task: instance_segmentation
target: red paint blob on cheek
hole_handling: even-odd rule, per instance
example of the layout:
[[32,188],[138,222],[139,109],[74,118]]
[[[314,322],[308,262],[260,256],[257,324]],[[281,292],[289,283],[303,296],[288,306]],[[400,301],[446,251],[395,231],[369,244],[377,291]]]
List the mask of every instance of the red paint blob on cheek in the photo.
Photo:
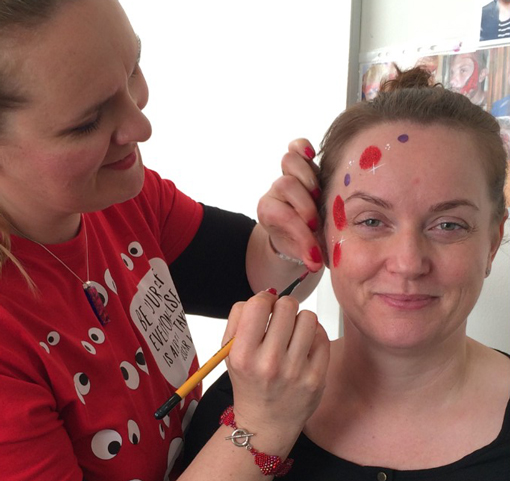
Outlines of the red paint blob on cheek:
[[339,265],[341,260],[342,252],[341,244],[340,243],[336,243],[334,247],[333,258],[333,264],[336,269]]
[[375,146],[370,146],[365,149],[360,158],[359,164],[362,169],[369,169],[378,164],[381,159],[382,154],[379,148]]
[[334,202],[333,209],[333,216],[335,225],[338,230],[343,230],[347,224],[345,211],[344,202],[341,196],[337,196]]

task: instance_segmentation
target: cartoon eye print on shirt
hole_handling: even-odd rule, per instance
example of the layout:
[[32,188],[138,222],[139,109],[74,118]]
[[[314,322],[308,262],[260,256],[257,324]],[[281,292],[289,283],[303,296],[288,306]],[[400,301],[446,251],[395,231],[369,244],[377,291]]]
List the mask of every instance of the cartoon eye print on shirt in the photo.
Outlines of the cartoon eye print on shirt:
[[124,360],[120,365],[120,369],[122,373],[124,379],[128,388],[135,390],[139,388],[140,378],[138,372],[134,366],[130,363]]
[[[143,256],[143,248],[139,242],[134,241],[129,244],[128,248],[128,252],[132,257],[137,258]],[[132,259],[127,255],[121,252],[121,257],[124,263],[129,270],[134,270],[134,263]]]
[[122,446],[122,437],[118,432],[110,429],[103,430],[95,434],[91,442],[91,447],[94,454],[97,458],[104,460],[109,460],[114,458],[119,453]]
[[[101,329],[97,328],[91,328],[88,332],[89,337],[92,342],[98,345],[103,344],[106,338],[104,333]],[[94,345],[87,341],[82,341],[81,344],[90,354],[95,355],[97,354],[96,347],[95,349]]]
[[89,338],[96,344],[103,344],[106,338],[105,334],[101,329],[97,328],[90,328],[88,332]]
[[39,344],[43,347],[48,354],[50,353],[50,347],[48,346],[55,346],[59,344],[60,340],[60,335],[59,333],[55,331],[51,331],[47,336],[46,338],[46,342],[41,341]]
[[[92,452],[100,459],[107,461],[114,458],[119,453],[122,446],[122,436],[116,431],[112,429],[105,429],[95,434],[91,442]],[[131,419],[127,422],[128,434],[128,441],[135,446],[140,443],[140,429],[137,423]]]
[[117,287],[115,282],[113,278],[109,269],[108,268],[105,272],[104,277],[105,282],[107,286],[108,287],[116,294],[118,294]]
[[[132,390],[138,389],[140,382],[140,376],[137,370],[134,365],[127,361],[123,361],[120,365],[120,370],[128,388]],[[147,374],[149,374],[148,369],[146,362],[145,356],[141,347],[136,351],[134,358],[135,358],[135,362],[139,369],[143,371]]]
[[135,356],[135,360],[138,367],[147,374],[149,374],[148,367],[146,363],[146,361],[145,356],[141,347],[136,351]]
[[83,404],[86,404],[84,397],[90,392],[91,386],[90,380],[86,374],[82,372],[75,374],[73,379],[74,381],[75,387],[78,397]]

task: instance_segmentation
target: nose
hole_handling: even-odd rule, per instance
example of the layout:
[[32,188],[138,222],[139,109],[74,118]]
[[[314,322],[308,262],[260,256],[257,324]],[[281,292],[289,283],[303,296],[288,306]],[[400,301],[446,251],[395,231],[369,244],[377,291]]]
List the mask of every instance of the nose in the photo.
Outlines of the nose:
[[119,101],[121,108],[119,108],[117,126],[112,136],[112,141],[119,145],[123,145],[135,142],[144,142],[149,139],[152,133],[152,127],[150,122],[147,117],[143,114],[142,110],[148,102],[148,90],[144,79],[133,92],[126,91],[123,95],[124,98]]
[[393,274],[399,275],[409,280],[418,278],[429,273],[431,269],[431,262],[426,239],[418,232],[411,229],[398,232],[392,236],[387,254],[386,265],[387,270]]

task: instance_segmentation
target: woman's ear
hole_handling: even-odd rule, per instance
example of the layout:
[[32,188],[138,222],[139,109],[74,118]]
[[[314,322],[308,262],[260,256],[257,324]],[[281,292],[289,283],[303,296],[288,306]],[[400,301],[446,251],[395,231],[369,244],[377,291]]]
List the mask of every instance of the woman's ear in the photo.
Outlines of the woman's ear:
[[486,271],[486,276],[490,273],[492,263],[495,257],[503,239],[504,235],[505,224],[509,216],[508,208],[503,218],[499,224],[493,238]]

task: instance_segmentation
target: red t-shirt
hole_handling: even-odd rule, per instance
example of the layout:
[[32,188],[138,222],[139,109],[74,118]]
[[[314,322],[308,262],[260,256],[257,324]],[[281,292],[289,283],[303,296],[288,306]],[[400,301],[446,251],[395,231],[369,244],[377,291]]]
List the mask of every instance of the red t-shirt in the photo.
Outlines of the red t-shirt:
[[[182,307],[168,268],[192,240],[202,219],[202,207],[152,171],[147,170],[143,191],[134,199],[99,212],[85,215],[91,280],[104,300],[110,322],[103,327],[92,310],[79,280],[39,245],[20,237],[12,236],[13,254],[19,259],[39,290],[31,295],[26,283],[12,263],[7,263],[0,279],[0,478],[4,481],[24,480],[121,481],[162,481],[168,475],[182,446],[182,434],[200,395],[199,388],[193,392],[161,422],[155,419],[154,412],[197,367],[197,358]],[[77,237],[65,243],[47,247],[82,278],[86,280],[86,247],[83,225]]]

